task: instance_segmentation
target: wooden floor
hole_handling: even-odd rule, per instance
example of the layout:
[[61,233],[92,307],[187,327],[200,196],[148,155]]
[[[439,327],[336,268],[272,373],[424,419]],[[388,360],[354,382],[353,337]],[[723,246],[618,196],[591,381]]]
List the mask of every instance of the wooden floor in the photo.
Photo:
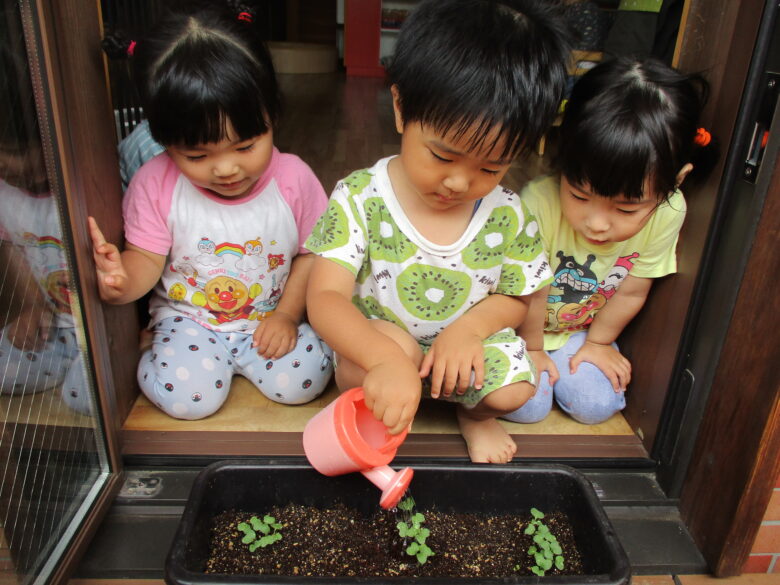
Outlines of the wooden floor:
[[[347,77],[338,73],[311,75],[279,75],[285,101],[284,115],[274,140],[280,150],[297,154],[311,166],[329,193],[338,180],[356,169],[370,166],[380,158],[397,153],[400,138],[395,130],[389,89],[383,79]],[[302,454],[301,433],[306,422],[335,396],[337,391],[333,386],[317,401],[303,406],[281,406],[266,399],[243,378],[236,377],[228,401],[218,413],[201,421],[178,421],[168,417],[140,395],[123,428],[123,452],[127,455],[298,455]],[[602,425],[588,426],[579,424],[555,410],[544,422],[531,425],[504,423],[519,446],[518,456],[532,458],[645,458],[648,454],[620,414]],[[399,451],[399,456],[450,457],[467,457],[465,446],[460,436],[451,405],[429,401],[423,403],[410,436]],[[502,184],[517,191],[529,180],[547,169],[547,158],[554,149],[548,144],[544,158],[533,153],[514,164]]]
[[[307,421],[339,394],[333,383],[320,398],[308,404],[297,406],[280,405],[267,399],[244,378],[236,375],[226,404],[215,415],[199,421],[183,421],[172,419],[153,405],[143,395],[139,397],[123,428],[123,453],[130,455],[152,454],[227,455],[302,455],[301,434]],[[555,409],[542,423],[524,425],[501,421],[519,446],[518,457],[527,458],[610,457],[623,458],[646,457],[637,439],[620,414],[600,425],[582,425]],[[442,457],[467,457],[465,445],[461,439],[452,405],[429,400],[423,402],[413,425],[411,433],[398,452],[399,456]]]

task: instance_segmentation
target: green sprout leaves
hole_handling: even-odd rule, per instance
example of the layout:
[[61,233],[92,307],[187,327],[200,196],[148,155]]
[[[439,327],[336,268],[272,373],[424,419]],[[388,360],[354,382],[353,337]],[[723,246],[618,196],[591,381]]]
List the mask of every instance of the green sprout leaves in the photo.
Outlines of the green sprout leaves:
[[398,509],[406,512],[410,512],[414,509],[415,503],[414,499],[410,496],[400,501],[397,505]]
[[[396,524],[399,536],[406,542],[411,541],[405,550],[407,555],[415,557],[420,564],[425,564],[430,556],[436,554],[427,546],[426,541],[430,534],[430,530],[424,527],[425,518],[423,514],[418,512],[413,514],[409,517],[408,522],[401,521]],[[399,503],[397,507],[407,513],[411,513],[414,507],[414,501],[410,496]]]
[[263,548],[280,540],[282,536],[280,532],[282,524],[276,522],[274,516],[266,515],[261,519],[255,516],[251,517],[248,523],[242,522],[237,525],[237,529],[244,534],[242,539],[242,543],[248,545],[250,552],[254,552],[259,548]]
[[544,514],[536,508],[532,508],[530,512],[533,518],[525,529],[523,533],[532,537],[534,544],[528,548],[527,554],[532,557],[535,564],[531,567],[531,571],[538,576],[544,576],[546,572],[550,570],[554,567],[560,571],[564,569],[564,559],[562,549],[556,537],[551,533],[549,529],[542,521]]

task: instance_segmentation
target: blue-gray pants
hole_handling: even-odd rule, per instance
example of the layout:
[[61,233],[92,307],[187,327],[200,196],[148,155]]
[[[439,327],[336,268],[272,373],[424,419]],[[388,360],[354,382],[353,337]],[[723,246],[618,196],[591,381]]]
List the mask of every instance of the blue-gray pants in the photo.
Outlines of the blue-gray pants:
[[615,392],[611,383],[598,367],[588,362],[580,363],[574,375],[570,374],[569,361],[576,353],[585,341],[587,332],[579,332],[572,335],[564,346],[549,353],[559,372],[560,378],[552,388],[549,382],[549,376],[546,371],[541,374],[535,396],[519,409],[502,417],[513,422],[526,423],[534,423],[542,420],[551,412],[553,397],[562,410],[579,422],[586,424],[597,424],[605,421],[625,407],[625,392]]

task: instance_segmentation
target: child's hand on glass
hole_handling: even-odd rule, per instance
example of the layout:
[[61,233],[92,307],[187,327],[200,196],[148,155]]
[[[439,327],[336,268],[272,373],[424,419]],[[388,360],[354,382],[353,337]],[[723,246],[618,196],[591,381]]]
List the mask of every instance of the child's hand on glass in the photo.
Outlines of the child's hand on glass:
[[573,375],[581,362],[588,362],[599,368],[609,380],[616,392],[624,391],[631,379],[631,363],[619,351],[609,344],[601,344],[586,340],[586,341],[570,360],[570,371]]
[[366,406],[371,410],[377,420],[382,420],[390,434],[397,434],[410,427],[420,401],[422,385],[418,371],[413,362],[407,358],[401,359],[389,359],[378,364],[371,368],[366,374],[363,381],[363,388]]
[[257,348],[258,355],[266,359],[279,359],[291,351],[297,344],[298,324],[290,315],[279,311],[274,311],[259,323],[253,334],[253,347]]
[[123,296],[128,283],[128,275],[124,268],[119,250],[114,244],[108,243],[98,226],[94,218],[88,217],[89,230],[93,245],[93,255],[96,266],[99,292],[102,300],[110,302]]
[[537,375],[540,376],[542,372],[547,371],[548,373],[550,386],[554,384],[559,380],[560,376],[557,367],[545,350],[528,350],[527,352],[537,371]]
[[454,392],[462,396],[472,384],[476,389],[481,389],[484,382],[484,352],[481,338],[477,335],[459,328],[454,323],[439,334],[421,363],[419,375],[423,378],[431,374],[431,398],[437,398],[441,395],[448,397]]

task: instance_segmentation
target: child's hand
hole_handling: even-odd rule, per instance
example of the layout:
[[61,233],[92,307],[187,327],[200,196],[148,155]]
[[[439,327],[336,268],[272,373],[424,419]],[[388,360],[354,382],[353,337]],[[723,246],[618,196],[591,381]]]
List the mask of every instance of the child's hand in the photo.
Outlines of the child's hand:
[[398,434],[410,426],[418,407],[421,395],[421,381],[416,368],[411,360],[407,359],[385,361],[370,369],[366,374],[363,381],[363,387],[366,405],[373,413],[377,420],[381,420],[388,427],[389,434]]
[[[449,397],[454,391],[462,396],[471,384],[477,389],[481,389],[484,381],[484,352],[481,338],[450,325],[436,338],[421,364],[419,374],[421,378],[431,375],[431,398],[438,398],[442,393],[444,397]],[[472,370],[475,377],[472,383]]]
[[54,316],[50,309],[46,305],[32,307],[21,312],[15,320],[6,326],[5,335],[15,347],[23,351],[37,351],[42,350],[49,338]]
[[283,312],[275,311],[259,323],[253,334],[253,347],[257,348],[258,354],[266,359],[279,359],[294,349],[297,342],[298,324],[292,317]]
[[556,366],[554,362],[544,350],[529,350],[527,353],[536,368],[538,377],[542,372],[547,371],[548,373],[550,386],[554,384],[559,380],[560,376]]
[[110,302],[121,297],[124,293],[128,282],[128,276],[124,268],[119,250],[116,246],[106,241],[94,218],[88,217],[89,230],[93,245],[93,255],[96,266],[99,291],[102,300]]
[[624,391],[631,379],[631,363],[619,351],[612,346],[586,341],[570,360],[570,373],[575,373],[580,363],[584,361],[591,363],[600,369],[610,381],[616,392]]

